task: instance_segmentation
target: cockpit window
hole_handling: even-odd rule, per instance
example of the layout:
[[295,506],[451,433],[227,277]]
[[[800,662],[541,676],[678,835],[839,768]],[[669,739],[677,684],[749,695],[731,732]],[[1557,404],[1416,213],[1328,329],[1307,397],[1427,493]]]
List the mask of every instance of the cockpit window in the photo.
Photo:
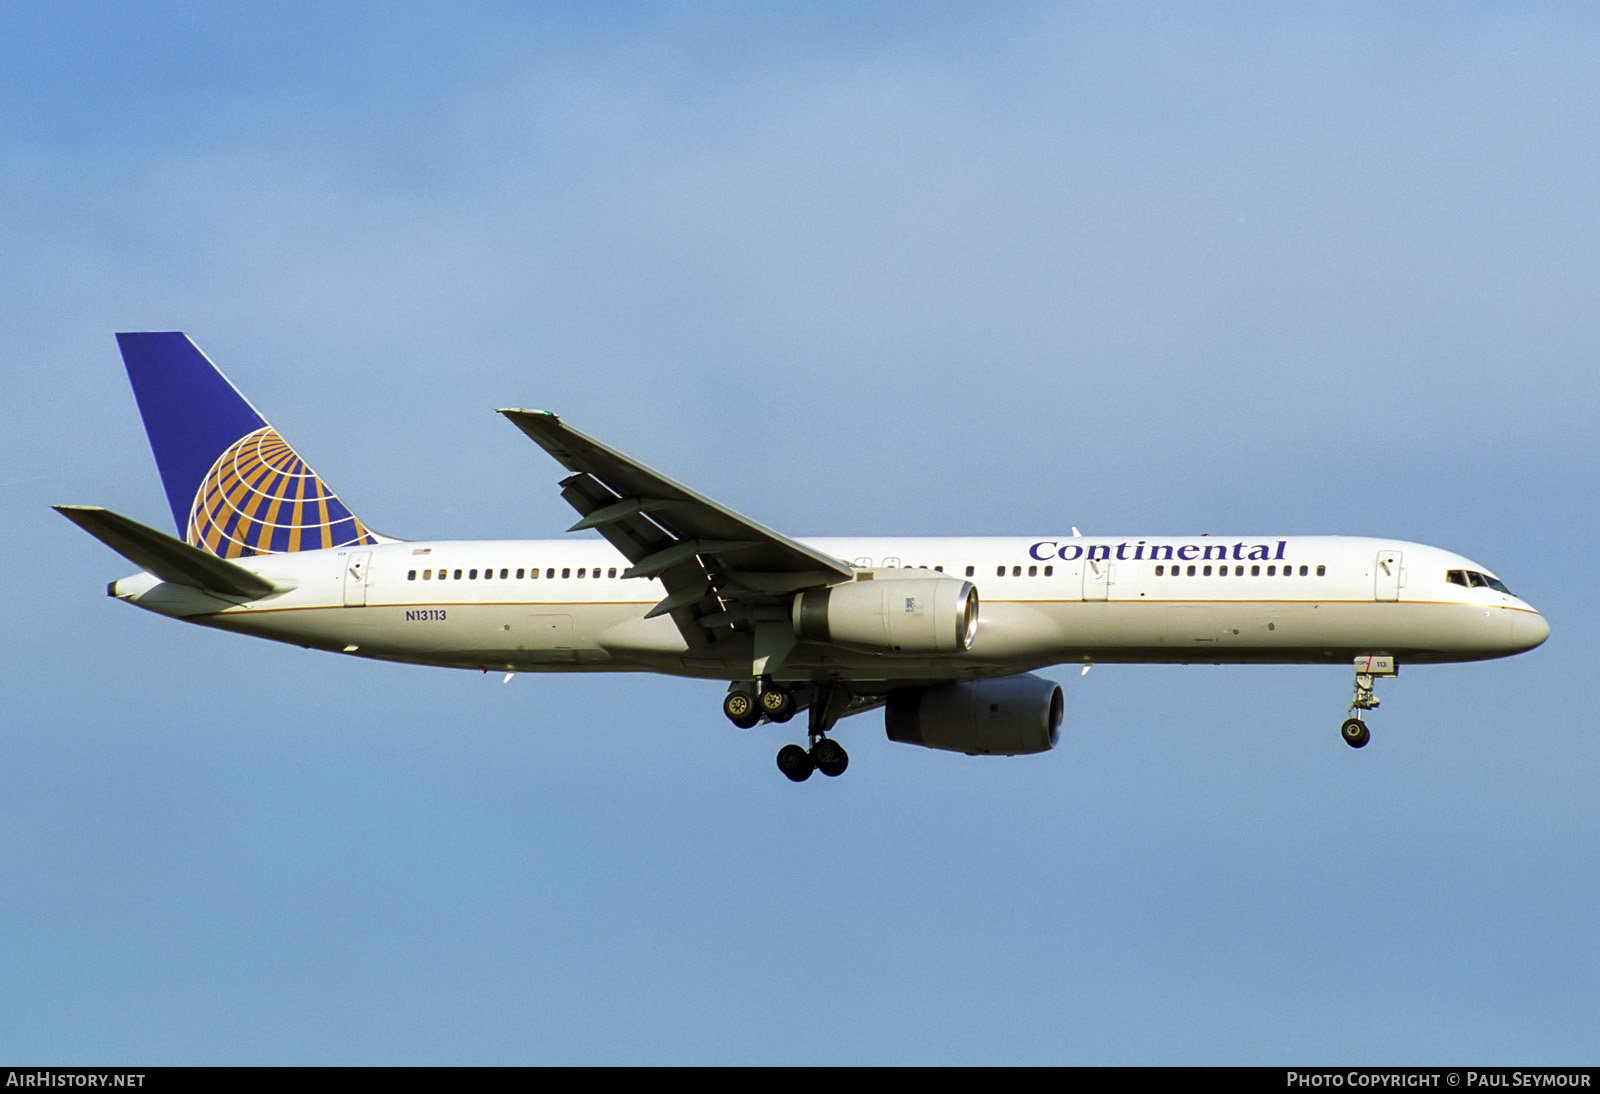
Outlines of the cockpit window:
[[1486,587],[1507,595],[1515,595],[1498,579],[1486,574],[1474,571],[1456,570],[1448,570],[1446,576],[1447,582],[1465,587],[1476,588]]

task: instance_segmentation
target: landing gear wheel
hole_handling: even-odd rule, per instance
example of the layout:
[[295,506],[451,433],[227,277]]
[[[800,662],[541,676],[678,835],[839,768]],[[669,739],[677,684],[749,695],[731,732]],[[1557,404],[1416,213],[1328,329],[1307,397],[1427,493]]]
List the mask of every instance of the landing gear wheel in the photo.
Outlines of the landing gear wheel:
[[1370,730],[1360,718],[1349,718],[1341,725],[1341,735],[1347,745],[1353,748],[1362,748],[1370,741]]
[[811,755],[798,744],[790,744],[783,747],[777,755],[777,765],[784,775],[794,782],[802,782],[809,778],[815,766]]
[[741,691],[728,692],[723,701],[723,713],[737,728],[748,729],[753,727],[760,721],[761,713],[752,695]]
[[845,772],[849,762],[847,752],[835,741],[827,737],[818,740],[811,750],[811,758],[817,769],[826,776],[836,777]]
[[783,723],[791,719],[796,711],[796,704],[790,692],[776,685],[769,684],[761,689],[758,699],[760,710],[770,720],[776,723]]

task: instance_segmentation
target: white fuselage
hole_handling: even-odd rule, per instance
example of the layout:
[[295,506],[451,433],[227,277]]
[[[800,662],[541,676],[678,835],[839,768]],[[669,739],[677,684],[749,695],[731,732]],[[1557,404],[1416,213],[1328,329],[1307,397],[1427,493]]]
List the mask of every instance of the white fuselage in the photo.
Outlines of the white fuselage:
[[[784,680],[844,680],[876,688],[904,682],[1005,676],[1063,662],[1346,663],[1358,655],[1391,655],[1402,663],[1465,661],[1504,656],[1535,647],[1548,635],[1548,624],[1527,602],[1499,589],[1450,581],[1450,571],[1489,572],[1459,555],[1416,543],[1353,537],[1058,537],[811,539],[806,544],[863,570],[927,569],[973,582],[982,601],[976,638],[966,652],[932,656],[875,653],[801,641],[775,675]],[[142,574],[112,584],[111,594],[158,613],[280,641],[393,661],[499,671],[647,671],[731,680],[750,676],[751,640],[740,634],[692,655],[670,617],[643,618],[667,593],[656,579],[622,578],[629,562],[603,540],[391,542],[369,547],[257,556],[236,561],[287,590],[259,601],[237,603]]]

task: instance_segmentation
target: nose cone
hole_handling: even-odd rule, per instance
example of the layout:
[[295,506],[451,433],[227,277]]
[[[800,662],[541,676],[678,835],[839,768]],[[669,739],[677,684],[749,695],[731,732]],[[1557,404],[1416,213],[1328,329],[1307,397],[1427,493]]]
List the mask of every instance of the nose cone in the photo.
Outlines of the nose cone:
[[1541,615],[1533,611],[1518,611],[1514,613],[1512,628],[1512,645],[1519,652],[1530,650],[1542,644],[1549,636],[1550,630],[1548,623]]

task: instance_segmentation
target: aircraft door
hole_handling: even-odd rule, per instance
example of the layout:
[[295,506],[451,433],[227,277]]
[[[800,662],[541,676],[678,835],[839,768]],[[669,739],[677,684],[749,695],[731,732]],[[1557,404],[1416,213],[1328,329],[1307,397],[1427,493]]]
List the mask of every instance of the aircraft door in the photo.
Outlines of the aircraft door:
[[348,556],[344,572],[343,589],[343,606],[365,606],[368,587],[371,552],[367,551],[353,552]]
[[1401,569],[1402,552],[1388,550],[1378,553],[1375,570],[1375,601],[1398,601],[1402,571]]
[[1083,576],[1082,600],[1107,600],[1111,578],[1111,564],[1109,560],[1101,558],[1085,559],[1082,572]]

